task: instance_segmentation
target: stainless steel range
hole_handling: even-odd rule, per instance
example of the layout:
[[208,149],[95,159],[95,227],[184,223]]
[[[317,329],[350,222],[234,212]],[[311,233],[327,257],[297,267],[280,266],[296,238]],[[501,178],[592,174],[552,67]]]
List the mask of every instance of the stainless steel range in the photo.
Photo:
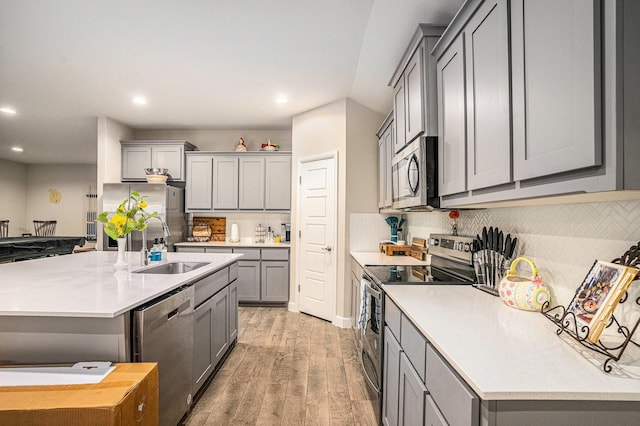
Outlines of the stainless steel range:
[[397,265],[373,266],[365,266],[362,282],[361,312],[360,319],[361,361],[364,373],[368,383],[371,395],[377,402],[377,417],[380,424],[382,405],[381,397],[383,384],[382,380],[384,320],[384,292],[383,285],[471,285],[475,283],[476,277],[472,264],[472,247],[473,241],[471,237],[440,234],[432,234],[429,240],[430,245],[429,252],[431,256],[430,264],[425,266],[401,266]]

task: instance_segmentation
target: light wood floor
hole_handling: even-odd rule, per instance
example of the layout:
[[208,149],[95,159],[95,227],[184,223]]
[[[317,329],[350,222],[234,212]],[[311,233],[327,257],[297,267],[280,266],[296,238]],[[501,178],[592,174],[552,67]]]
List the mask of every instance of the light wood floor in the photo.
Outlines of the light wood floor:
[[338,328],[329,323],[307,315],[289,312],[285,308],[241,307],[239,313],[239,335],[237,344],[187,418],[186,426],[205,425],[376,425],[374,410],[360,365],[359,356],[351,330]]

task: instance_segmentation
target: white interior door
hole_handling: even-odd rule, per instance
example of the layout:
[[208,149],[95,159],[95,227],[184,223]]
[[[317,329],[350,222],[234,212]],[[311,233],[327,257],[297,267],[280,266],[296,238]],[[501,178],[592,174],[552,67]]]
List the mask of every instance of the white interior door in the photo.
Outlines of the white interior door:
[[299,309],[304,312],[329,321],[334,320],[337,270],[335,241],[337,232],[336,211],[337,201],[335,157],[300,163],[299,172],[300,177],[299,194],[299,250],[298,254],[299,264],[300,293],[299,298],[300,302]]

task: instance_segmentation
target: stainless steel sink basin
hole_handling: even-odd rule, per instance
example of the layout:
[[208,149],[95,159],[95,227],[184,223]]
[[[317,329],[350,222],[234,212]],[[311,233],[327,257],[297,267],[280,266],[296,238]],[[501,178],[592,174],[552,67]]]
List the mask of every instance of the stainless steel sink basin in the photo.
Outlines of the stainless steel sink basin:
[[203,262],[170,262],[168,263],[164,263],[144,269],[140,270],[134,271],[135,273],[148,274],[180,274],[189,272],[195,270],[204,266],[209,263]]

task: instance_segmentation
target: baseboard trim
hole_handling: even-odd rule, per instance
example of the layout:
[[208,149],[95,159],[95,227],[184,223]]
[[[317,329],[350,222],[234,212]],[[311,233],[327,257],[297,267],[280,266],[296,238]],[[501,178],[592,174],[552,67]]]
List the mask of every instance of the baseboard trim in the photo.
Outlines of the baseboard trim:
[[351,318],[348,317],[336,316],[333,321],[332,323],[337,326],[341,328],[351,328],[352,324],[351,323]]
[[289,302],[288,306],[288,310],[292,312],[300,312],[297,303],[293,302]]

